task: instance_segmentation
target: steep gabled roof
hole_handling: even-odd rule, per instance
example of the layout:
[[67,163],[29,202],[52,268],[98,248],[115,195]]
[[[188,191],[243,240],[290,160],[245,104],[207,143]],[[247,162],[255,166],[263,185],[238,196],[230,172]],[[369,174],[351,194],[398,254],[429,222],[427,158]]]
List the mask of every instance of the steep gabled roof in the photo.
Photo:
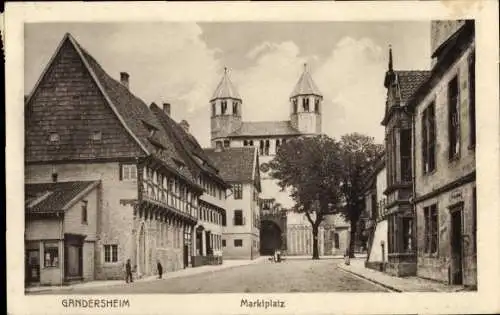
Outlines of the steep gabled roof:
[[304,70],[300,77],[291,94],[290,97],[293,97],[301,95],[313,95],[322,96],[322,95],[319,89],[316,85],[311,76],[307,68],[307,64],[304,64]]
[[256,157],[257,151],[257,147],[236,147],[232,148],[225,148],[221,150],[210,148],[204,149],[207,155],[219,169],[221,177],[228,182],[243,182],[248,183],[253,182],[256,178],[256,168],[258,172],[258,168],[257,165],[258,161]]
[[[28,110],[32,97],[36,92],[39,84],[52,66],[55,58],[63,46],[69,44],[76,52],[105,100],[106,105],[110,108],[125,130],[130,136],[140,147],[145,155],[151,157],[161,160],[162,164],[185,179],[192,184],[196,185],[191,173],[186,168],[180,167],[175,161],[183,161],[179,153],[168,137],[153,113],[149,109],[147,105],[140,99],[131,93],[129,89],[106,73],[97,61],[84,49],[80,45],[69,33],[66,33],[50,61],[27,100],[26,105]],[[82,93],[80,103],[86,102],[86,95]]]
[[293,128],[290,121],[248,121],[246,122],[242,122],[241,127],[230,134],[229,133],[229,137],[260,136],[269,136],[292,135],[300,135],[301,133],[297,129]]
[[240,100],[242,99],[233,83],[231,82],[227,69],[225,67],[223,76],[221,80],[217,86],[211,98],[211,101],[217,99],[226,98],[230,98]]
[[219,170],[217,168],[206,154],[194,136],[184,130],[184,129],[180,124],[176,122],[159,107],[154,102],[150,107],[151,110],[157,118],[162,127],[171,140],[177,147],[178,151],[184,152],[185,161],[187,161],[193,173],[197,174],[201,171],[214,179],[223,185],[228,186],[219,174]]
[[430,71],[417,70],[405,71],[400,70],[395,72],[397,81],[400,94],[400,100],[401,104],[406,104],[409,99],[421,84],[427,80],[430,76]]
[[38,213],[51,213],[64,212],[76,202],[82,199],[85,195],[99,184],[99,181],[73,181],[69,182],[25,184],[25,212],[29,214]]

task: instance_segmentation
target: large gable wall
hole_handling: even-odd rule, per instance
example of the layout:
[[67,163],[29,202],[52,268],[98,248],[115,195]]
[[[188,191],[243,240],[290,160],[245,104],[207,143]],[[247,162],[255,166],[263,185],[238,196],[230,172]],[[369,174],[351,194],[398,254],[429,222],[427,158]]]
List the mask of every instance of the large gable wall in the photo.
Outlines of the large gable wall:
[[[25,134],[26,146],[26,162],[36,162],[54,160],[77,160],[133,157],[141,154],[140,148],[126,131],[107,103],[71,42],[67,39],[62,45],[60,50],[45,74],[26,108],[26,130]],[[59,144],[50,143],[49,136],[52,132],[58,133],[60,137]],[[96,131],[102,131],[102,141],[91,141],[91,135]]]

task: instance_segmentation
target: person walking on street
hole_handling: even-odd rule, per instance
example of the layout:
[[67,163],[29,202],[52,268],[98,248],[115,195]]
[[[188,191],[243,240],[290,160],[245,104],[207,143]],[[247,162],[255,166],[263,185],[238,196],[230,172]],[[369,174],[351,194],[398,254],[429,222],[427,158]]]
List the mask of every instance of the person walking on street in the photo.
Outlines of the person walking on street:
[[126,283],[131,282],[133,282],[132,271],[131,266],[130,259],[127,259],[126,266],[125,264],[126,274]]
[[162,279],[163,269],[161,264],[159,260],[157,262],[157,267],[158,275],[159,279]]

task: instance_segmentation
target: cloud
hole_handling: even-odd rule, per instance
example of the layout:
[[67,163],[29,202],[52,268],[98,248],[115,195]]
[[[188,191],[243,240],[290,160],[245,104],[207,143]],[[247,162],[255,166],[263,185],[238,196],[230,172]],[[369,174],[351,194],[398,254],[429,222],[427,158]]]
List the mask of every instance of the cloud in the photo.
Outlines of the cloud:
[[353,132],[360,132],[375,137],[378,142],[383,142],[383,128],[380,124],[384,112],[385,96],[386,91],[383,85],[383,79],[386,69],[385,51],[368,38],[356,39],[349,37],[344,37],[337,44],[330,54],[313,75],[316,82],[324,94],[323,115],[323,132],[334,137],[338,137],[343,134]]

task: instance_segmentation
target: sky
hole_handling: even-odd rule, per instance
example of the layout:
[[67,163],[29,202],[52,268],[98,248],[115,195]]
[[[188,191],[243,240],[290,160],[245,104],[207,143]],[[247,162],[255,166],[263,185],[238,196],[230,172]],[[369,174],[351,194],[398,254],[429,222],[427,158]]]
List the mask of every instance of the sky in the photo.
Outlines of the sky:
[[345,133],[358,132],[375,137],[376,142],[382,143],[384,130],[380,123],[383,116],[386,92],[383,81],[388,62],[388,46],[392,45],[395,70],[428,70],[430,66],[430,21],[394,22],[229,22],[197,23],[192,22],[80,23],[25,24],[25,94],[29,94],[65,33],[69,32],[101,65],[113,77],[118,80],[121,70],[130,73],[130,90],[147,103],[171,103],[173,118],[178,121],[185,119],[190,123],[190,131],[203,146],[209,146],[210,136],[209,100],[226,67],[243,100],[243,121],[289,120],[289,97],[306,63],[313,78],[323,95],[322,132],[336,139]]

